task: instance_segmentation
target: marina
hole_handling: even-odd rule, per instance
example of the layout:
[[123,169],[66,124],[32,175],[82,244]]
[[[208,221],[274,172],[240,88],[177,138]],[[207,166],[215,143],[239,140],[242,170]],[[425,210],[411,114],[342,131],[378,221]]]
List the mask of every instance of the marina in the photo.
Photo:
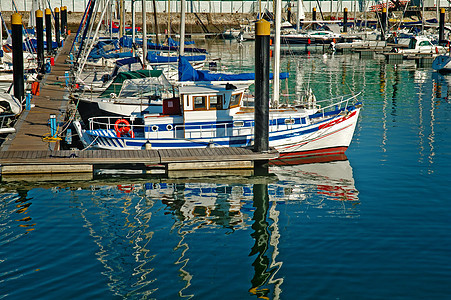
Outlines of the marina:
[[[439,43],[438,26],[429,29],[438,35],[427,37],[432,45],[427,52],[402,53],[411,41],[410,35],[397,44],[381,40],[331,44],[283,45],[268,45],[275,36],[263,29],[253,40],[205,38],[203,33],[186,35],[187,47],[202,49],[205,60],[182,65],[178,56],[162,52],[151,54],[176,61],[169,64],[151,64],[141,47],[128,47],[128,40],[111,39],[102,27],[95,39],[96,23],[92,24],[92,35],[77,39],[76,28],[61,38],[64,44],[54,54],[45,53],[44,68],[51,67],[39,79],[39,87],[26,79],[21,111],[11,118],[1,138],[0,227],[0,299],[339,299],[445,299],[449,296],[451,222],[450,181],[451,76],[447,74],[448,53],[436,53],[436,46],[448,47],[446,42]],[[187,2],[189,13],[210,1]],[[1,99],[14,99],[14,87],[3,91]],[[171,2],[171,9],[178,12],[182,2]],[[10,100],[10,109],[4,111],[10,116],[16,102]],[[139,27],[140,3],[135,0]],[[211,26],[204,16],[198,13],[205,26]],[[311,10],[312,3],[304,2],[304,10]],[[255,129],[263,124],[269,125],[261,132]],[[346,34],[354,35],[355,31],[349,26]],[[143,45],[140,30],[135,37]],[[184,44],[176,34],[173,42]],[[323,12],[332,4],[323,2]],[[173,25],[172,35],[180,30]],[[350,18],[354,6],[348,6]]]
[[[183,56],[184,52],[207,53],[205,49],[194,47],[185,47],[183,21],[180,45],[168,38],[172,45],[166,46],[147,42],[147,38],[142,41],[142,70],[126,73],[117,71],[123,64],[117,65],[112,75],[102,74],[104,84],[112,78],[111,84],[98,97],[111,99],[92,102],[86,106],[79,105],[80,100],[75,101],[80,115],[95,108],[100,111],[100,117],[84,117],[85,129],[75,118],[76,111],[67,114],[69,100],[81,82],[83,91],[90,84],[80,78],[88,60],[100,60],[105,66],[105,60],[131,58],[134,48],[129,52],[122,50],[134,46],[135,32],[130,42],[125,35],[120,40],[121,50],[117,52],[119,46],[116,40],[96,41],[105,9],[91,40],[85,41],[93,10],[100,8],[91,2],[74,39],[68,39],[59,59],[49,58],[57,69],[53,75],[47,74],[42,86],[45,99],[52,101],[45,90],[47,77],[59,79],[64,75],[66,90],[71,95],[63,97],[61,89],[55,96],[64,99],[59,109],[60,115],[49,114],[50,134],[43,136],[41,127],[24,125],[23,134],[19,132],[6,138],[11,141],[5,144],[3,151],[13,151],[27,143],[20,137],[33,135],[42,139],[41,148],[49,141],[54,142],[52,151],[60,150],[60,141],[65,133],[67,142],[72,140],[70,122],[61,126],[65,129],[59,129],[59,124],[73,121],[74,128],[85,149],[92,148],[113,150],[172,149],[202,149],[214,147],[233,147],[252,148],[256,154],[250,162],[258,161],[257,166],[265,165],[265,161],[260,158],[273,146],[279,153],[270,159],[320,155],[335,155],[344,153],[351,141],[361,107],[356,95],[338,97],[324,106],[318,105],[314,95],[308,95],[304,103],[296,99],[294,105],[279,106],[279,88],[274,89],[273,99],[269,101],[269,65],[270,23],[263,19],[256,23],[256,55],[261,60],[256,60],[255,74],[243,74],[255,80],[255,107],[244,107],[245,91],[249,85],[232,85],[233,80],[241,80],[240,75],[210,74],[206,71],[195,70]],[[162,92],[149,90],[169,85],[169,81],[152,83],[146,82],[138,86],[133,80],[164,76],[161,71],[157,73],[146,70],[147,52],[153,50],[179,50],[179,98],[175,97],[175,90],[170,99],[160,99]],[[33,172],[54,173],[85,171],[81,166],[73,167],[74,160],[61,161],[53,160],[49,167],[43,167],[48,160],[39,153],[20,155],[31,159],[28,167],[19,168],[14,154],[12,162],[5,158],[2,164],[5,173]],[[22,99],[24,94],[22,78],[23,72],[21,61],[13,60],[14,98]],[[43,44],[43,12],[37,9],[36,18],[40,26],[37,36],[37,69],[44,69]],[[52,54],[52,43],[50,18],[51,10],[46,8],[46,54]],[[11,16],[13,38],[19,38],[22,19],[18,13]],[[126,99],[115,100],[124,95],[133,96],[122,87],[127,80],[132,81],[134,97],[139,96],[134,105]],[[222,151],[221,160],[216,163],[224,169],[235,164],[245,166],[227,156],[228,151]],[[29,120],[19,119],[17,128],[21,128],[23,124],[43,124],[42,115],[31,113]],[[56,52],[60,44],[59,18],[55,20]],[[22,45],[13,43],[13,57],[22,56]],[[276,65],[273,76],[278,86],[280,70]],[[63,69],[70,54],[71,70]],[[89,91],[94,92],[92,84],[98,80],[96,70]],[[194,87],[183,87],[189,81],[194,81]],[[105,109],[106,102],[112,102],[110,111]],[[201,163],[203,155],[201,150],[196,152]],[[142,157],[138,154],[135,163],[142,163]],[[78,42],[78,52],[70,53]],[[119,30],[121,35],[125,29],[121,22]],[[199,167],[187,162],[185,166],[191,165],[194,169]],[[62,27],[68,30],[63,17]],[[183,72],[196,75],[188,78]],[[162,105],[151,102],[156,100],[162,101]],[[53,152],[52,157],[64,157]],[[145,107],[142,100],[150,102]],[[184,18],[184,9],[182,5],[182,18]],[[86,167],[92,169],[93,162]],[[275,44],[280,44],[280,36]],[[277,47],[277,57],[281,53]],[[32,167],[36,163],[42,167]],[[35,107],[40,104],[38,98]],[[22,115],[28,118],[28,112]],[[101,156],[103,160],[110,156]],[[117,90],[116,84],[122,86]],[[148,165],[155,163],[149,160]],[[111,113],[116,119],[110,118]],[[250,157],[249,151],[245,156]]]

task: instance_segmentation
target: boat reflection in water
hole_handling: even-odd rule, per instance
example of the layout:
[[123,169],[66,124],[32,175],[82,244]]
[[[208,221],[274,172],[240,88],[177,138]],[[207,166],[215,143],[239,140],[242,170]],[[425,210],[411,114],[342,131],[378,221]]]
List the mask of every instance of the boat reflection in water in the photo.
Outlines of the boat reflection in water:
[[[73,195],[65,216],[70,215],[81,221],[79,229],[71,228],[80,238],[90,233],[84,245],[85,249],[63,246],[66,259],[82,254],[87,258],[80,263],[92,271],[93,285],[101,285],[113,295],[130,298],[155,298],[172,299],[182,297],[189,298],[208,294],[210,298],[222,298],[226,295],[241,298],[251,295],[276,299],[283,293],[283,283],[289,277],[283,267],[296,264],[286,250],[294,245],[284,243],[294,231],[298,232],[306,224],[298,217],[309,219],[317,217],[359,217],[358,193],[354,185],[351,166],[343,156],[345,160],[301,165],[272,165],[270,170],[277,175],[278,180],[263,178],[235,178],[235,183],[218,178],[190,179],[171,181],[167,179],[156,182],[135,182],[111,186],[104,182],[82,188],[72,186],[68,189],[60,188],[62,193]],[[42,210],[37,210],[26,220],[19,217],[16,223],[27,223],[32,230],[36,218],[40,220],[40,228],[53,228],[62,222],[55,213],[52,218],[35,215]],[[65,264],[63,259],[54,268]],[[8,228],[15,227],[12,219]],[[36,240],[37,248],[43,242]],[[30,197],[25,193],[22,198]]]
[[[159,280],[168,279],[168,274],[180,277],[184,283],[178,286],[178,295],[184,297],[195,296],[197,283],[214,280],[218,285],[223,279],[197,273],[197,265],[201,259],[205,264],[218,264],[224,268],[226,274],[229,267],[231,273],[234,266],[227,267],[216,256],[227,255],[225,249],[214,248],[208,252],[209,239],[231,244],[247,244],[248,242],[238,240],[243,233],[253,239],[253,246],[240,254],[234,254],[237,262],[251,259],[251,264],[254,271],[247,291],[259,297],[277,298],[282,291],[283,277],[277,275],[284,263],[278,260],[279,239],[284,233],[279,228],[283,228],[289,213],[289,203],[302,207],[295,208],[310,217],[358,217],[358,192],[354,185],[351,166],[345,156],[334,157],[334,161],[293,165],[294,161],[278,161],[270,170],[280,179],[276,182],[229,184],[231,183],[213,183],[221,180],[217,178],[207,182],[152,182],[117,186],[117,191],[125,198],[121,210],[109,209],[110,201],[99,201],[99,208],[104,207],[104,213],[88,215],[98,217],[104,221],[85,220],[89,224],[102,226],[92,226],[90,230],[99,246],[98,256],[102,259],[110,279],[110,286],[113,292],[120,295],[152,294],[159,296]],[[166,230],[169,218],[173,219],[169,234]],[[165,271],[156,267],[161,264],[165,265]],[[110,215],[114,211],[124,216]],[[165,255],[164,262],[157,262]],[[278,209],[283,204],[283,213]]]
[[[293,186],[288,191],[284,190],[284,196],[290,200],[302,200],[311,201],[315,198],[320,201],[334,200],[345,201],[352,201],[351,207],[358,203],[358,192],[355,187],[353,176],[352,168],[345,154],[338,155],[288,160],[280,160],[272,161],[271,171],[277,174],[279,181],[278,185],[287,186]],[[323,195],[326,197],[311,197],[312,192]],[[347,203],[340,203],[345,207],[349,204]],[[342,213],[348,217],[347,212]],[[353,214],[352,208],[349,213]]]

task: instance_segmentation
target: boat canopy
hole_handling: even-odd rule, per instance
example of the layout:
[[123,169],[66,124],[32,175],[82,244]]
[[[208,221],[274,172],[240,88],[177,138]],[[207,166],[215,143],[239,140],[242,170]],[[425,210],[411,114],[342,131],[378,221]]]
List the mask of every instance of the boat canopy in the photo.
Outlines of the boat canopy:
[[114,70],[113,71],[110,78],[114,78],[120,72],[135,71],[141,69],[142,69],[142,64],[141,60],[139,56],[135,56],[137,57],[133,57],[121,59],[116,61]]
[[[148,50],[158,51],[172,51],[177,52],[181,49],[180,48],[179,46],[172,46],[153,43],[152,43],[149,38],[147,45]],[[208,53],[206,49],[193,47],[187,47],[183,49],[185,50],[184,51],[188,53],[203,53],[207,54]],[[142,38],[136,38],[135,40],[135,44],[142,46],[143,42]]]
[[[23,51],[27,51],[35,53],[37,52],[37,39],[27,39],[29,40],[25,40],[23,44]],[[58,48],[58,43],[55,41],[53,41],[52,44],[52,49],[54,49]],[[47,49],[47,41],[44,40],[44,49]],[[30,47],[30,43],[31,45],[31,50]]]
[[[98,98],[106,98],[110,97],[110,94],[113,93],[117,95],[119,94],[122,88],[124,81],[131,79],[155,78],[159,80],[155,80],[154,84],[158,84],[170,86],[170,84],[167,80],[162,74],[162,70],[136,70],[138,71],[121,72],[117,74],[113,81]],[[150,84],[147,81],[146,84]]]
[[[168,44],[169,46],[173,46],[177,47],[181,44],[170,37],[168,37]],[[196,43],[193,41],[186,41],[185,40],[184,45],[192,45]]]
[[87,58],[96,59],[103,57],[109,53],[109,52],[119,50],[120,48],[119,43],[117,39],[105,39],[101,40],[96,43]]
[[[147,60],[151,63],[174,63],[178,62],[178,56],[160,56],[158,55],[153,52],[149,52],[147,55]],[[185,58],[189,61],[202,61],[206,60],[206,56],[204,55],[194,55],[190,56],[186,56]]]
[[[206,70],[197,70],[192,67],[188,60],[184,56],[180,56],[178,68],[179,77],[179,81],[204,81],[208,82],[215,81],[238,81],[255,80],[255,73],[226,74],[222,73],[211,73]],[[289,77],[289,72],[281,72],[280,75],[280,79],[285,79]],[[270,79],[272,79],[273,74],[271,72]]]

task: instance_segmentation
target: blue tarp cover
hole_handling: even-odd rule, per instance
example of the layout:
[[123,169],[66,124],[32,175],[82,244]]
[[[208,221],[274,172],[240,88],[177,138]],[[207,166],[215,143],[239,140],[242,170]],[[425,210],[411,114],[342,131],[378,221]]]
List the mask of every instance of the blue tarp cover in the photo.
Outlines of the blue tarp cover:
[[[208,81],[206,82],[215,81],[226,81],[255,80],[255,73],[228,74],[218,73],[211,73],[205,70],[195,70],[184,56],[180,56],[178,68],[179,77],[179,81]],[[289,72],[284,72],[279,74],[280,79],[285,79],[289,77]],[[271,80],[274,74],[270,74],[270,78]]]
[[114,58],[112,59],[119,58],[123,58],[132,57],[133,55],[133,53],[129,51],[130,52],[120,52],[106,53],[103,51],[99,51],[98,54],[93,54],[92,51],[88,58],[95,60],[102,58]]
[[[23,45],[23,50],[26,51],[30,51],[29,46],[27,46],[27,44],[30,45],[31,42],[31,44],[32,50],[35,54],[37,50],[37,39],[29,39],[29,40],[24,42]],[[52,41],[52,49],[57,49],[58,47],[58,45],[56,41]],[[47,49],[47,43],[44,39],[44,49]]]
[[[158,44],[150,42],[150,39],[148,39],[147,48],[151,50],[158,51],[179,51],[179,47],[177,46],[170,46]],[[192,53],[207,53],[206,49],[190,47],[188,47],[184,49],[185,52]],[[135,43],[142,46],[143,44],[142,38],[138,39],[135,39]]]
[[[171,46],[177,47],[181,44],[180,43],[169,37],[168,38],[168,45]],[[190,45],[194,44],[194,41],[185,41],[184,44],[186,45]]]
[[132,38],[127,36],[122,36],[124,37],[121,37],[119,42],[120,46],[128,48],[132,48],[133,44],[133,42]]
[[[177,62],[178,60],[178,56],[160,56],[150,51],[147,55],[147,60],[151,63],[164,63]],[[202,61],[206,59],[206,55],[195,55],[193,56],[185,56],[185,58],[189,61]]]

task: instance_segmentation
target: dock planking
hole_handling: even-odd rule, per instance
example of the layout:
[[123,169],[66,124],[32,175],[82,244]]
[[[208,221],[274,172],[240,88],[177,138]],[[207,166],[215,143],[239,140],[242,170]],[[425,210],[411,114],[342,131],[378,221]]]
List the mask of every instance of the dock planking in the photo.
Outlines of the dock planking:
[[64,98],[66,91],[64,73],[69,69],[69,65],[65,64],[73,40],[76,35],[71,35],[66,38],[63,48],[59,52],[55,59],[55,65],[51,67],[51,72],[45,75],[40,84],[40,92],[39,96],[34,96],[31,103],[35,105],[28,111],[24,111],[19,118],[16,127],[16,133],[12,135],[10,139],[2,144],[2,151],[10,151],[31,149],[36,150],[45,150],[58,148],[57,143],[46,141],[42,138],[50,134],[50,129],[48,122],[51,114],[57,115],[57,122],[63,122],[64,114],[70,101]]
[[255,161],[265,161],[278,158],[279,153],[274,150],[263,153],[254,152],[250,149],[229,147],[231,148],[176,149],[148,150],[63,150],[59,151],[43,150],[21,151],[0,151],[0,163],[2,167],[2,174],[43,173],[53,173],[76,172],[73,170],[81,170],[75,166],[91,166],[91,168],[80,169],[86,172],[92,171],[92,166],[115,165],[119,169],[124,166],[132,164],[153,165],[164,165],[168,169],[173,170],[202,169],[236,169],[240,168],[245,169],[252,168]]

